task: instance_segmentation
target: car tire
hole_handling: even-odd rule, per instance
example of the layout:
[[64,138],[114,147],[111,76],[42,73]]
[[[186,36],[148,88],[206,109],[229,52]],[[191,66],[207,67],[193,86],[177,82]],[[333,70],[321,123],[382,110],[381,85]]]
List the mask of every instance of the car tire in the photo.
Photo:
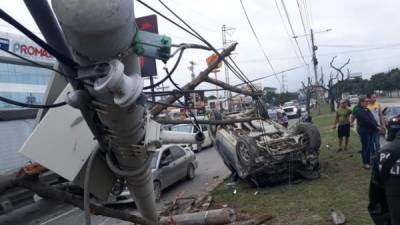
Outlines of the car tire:
[[190,164],[187,169],[187,177],[186,175],[187,180],[191,180],[194,179],[195,175],[195,169],[193,165],[191,164]]
[[246,167],[250,167],[255,164],[255,158],[259,155],[259,151],[257,147],[257,144],[255,139],[247,136],[240,136],[238,142],[237,140],[236,149],[236,153],[239,161],[241,165]]
[[159,202],[161,198],[162,190],[161,183],[158,181],[154,181],[153,186],[154,184],[154,188],[155,198],[156,202]]
[[304,134],[305,138],[305,139],[302,140],[305,145],[303,149],[303,150],[310,151],[308,150],[314,151],[318,153],[321,145],[321,138],[319,130],[312,124],[310,123],[301,123],[296,126],[294,130],[294,134]]

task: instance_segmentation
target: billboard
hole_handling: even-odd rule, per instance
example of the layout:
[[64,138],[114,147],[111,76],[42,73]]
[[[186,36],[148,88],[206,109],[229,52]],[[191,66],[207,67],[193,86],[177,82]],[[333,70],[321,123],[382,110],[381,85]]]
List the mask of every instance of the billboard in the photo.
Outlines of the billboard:
[[197,113],[197,115],[204,115],[205,113],[205,106],[204,91],[197,91],[199,92],[189,93],[185,93],[185,106],[189,108],[190,110],[198,112]]
[[[136,23],[138,27],[139,30],[144,31],[150,32],[159,34],[158,33],[158,26],[157,19],[156,15],[151,15],[147,16],[141,17],[136,18]],[[139,58],[139,62],[140,64],[142,77],[157,76],[156,61],[154,58],[144,57],[145,56],[140,56]]]
[[[0,31],[0,49],[5,49],[3,50],[9,51],[38,63],[49,66],[53,66],[56,62],[56,59],[45,50],[35,43],[23,35],[19,35],[11,33]],[[28,62],[22,60],[4,51],[0,51],[0,62],[15,64],[18,64],[34,66]]]

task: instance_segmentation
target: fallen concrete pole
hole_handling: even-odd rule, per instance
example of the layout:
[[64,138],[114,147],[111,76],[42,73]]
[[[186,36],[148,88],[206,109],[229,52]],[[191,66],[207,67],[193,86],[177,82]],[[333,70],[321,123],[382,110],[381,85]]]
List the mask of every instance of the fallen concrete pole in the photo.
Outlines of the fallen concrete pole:
[[224,209],[219,209],[199,212],[175,215],[168,217],[161,217],[160,224],[167,225],[167,224],[188,225],[219,225],[228,224],[232,223],[236,221],[236,215],[234,210],[230,208],[222,208]]
[[[235,43],[230,46],[221,52],[220,55],[217,60],[216,60],[196,77],[196,78],[182,87],[181,89],[185,91],[190,90],[194,90],[198,85],[206,80],[208,76],[208,74],[212,72],[224,58],[231,54],[231,52],[235,50],[237,43]],[[162,101],[159,101],[163,104],[155,104],[151,109],[150,113],[155,117],[165,109],[169,106],[166,105],[174,103],[177,99],[182,98],[184,94],[185,93],[181,92],[174,95],[175,96],[170,96],[166,99]]]
[[[246,122],[250,122],[254,120],[258,120],[263,119],[260,117],[256,117],[252,118],[244,118],[234,119],[214,120],[197,120],[197,123],[200,124],[219,125],[224,125],[229,124]],[[191,124],[194,123],[190,120],[175,120],[167,119],[155,118],[154,121],[155,121],[162,124]]]

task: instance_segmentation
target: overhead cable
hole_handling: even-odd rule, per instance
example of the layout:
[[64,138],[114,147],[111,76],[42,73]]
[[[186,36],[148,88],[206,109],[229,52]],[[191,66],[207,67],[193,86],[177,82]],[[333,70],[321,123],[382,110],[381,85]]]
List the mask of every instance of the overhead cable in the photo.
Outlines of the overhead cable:
[[[296,35],[293,28],[286,6],[284,2],[284,0],[281,0],[281,3],[283,7],[288,23],[293,36],[294,37],[296,37]],[[299,51],[300,55],[303,60],[303,61],[306,65],[307,63],[305,59],[299,44],[297,38],[294,38],[296,44]]]
[[[274,74],[276,74],[275,70],[269,58],[266,53],[264,48],[252,24],[246,10],[242,1],[243,0],[240,0],[240,3],[242,7],[242,9],[245,15],[247,21],[257,42],[259,46],[259,47],[263,54],[269,65],[269,66]],[[276,76],[278,83],[280,83],[280,81],[278,77]]]

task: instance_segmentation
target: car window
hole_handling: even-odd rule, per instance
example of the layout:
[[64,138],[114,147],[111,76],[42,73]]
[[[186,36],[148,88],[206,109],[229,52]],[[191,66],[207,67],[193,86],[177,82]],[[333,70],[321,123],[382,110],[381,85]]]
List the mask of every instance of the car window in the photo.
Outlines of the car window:
[[400,115],[400,107],[394,107],[393,109],[392,107],[391,114],[394,115]]
[[160,160],[161,162],[164,161],[172,162],[174,159],[174,158],[170,150],[171,149],[165,149],[162,154],[161,156],[161,160]]
[[174,159],[177,159],[184,156],[185,154],[184,150],[180,148],[177,146],[171,146],[170,149],[172,153],[172,154],[174,157]]
[[192,132],[192,125],[190,124],[186,124],[188,125],[182,125],[171,127],[173,128],[170,130],[175,131],[190,133]]
[[151,168],[154,169],[157,167],[157,162],[159,154],[159,152],[155,152],[153,156],[151,164]]

